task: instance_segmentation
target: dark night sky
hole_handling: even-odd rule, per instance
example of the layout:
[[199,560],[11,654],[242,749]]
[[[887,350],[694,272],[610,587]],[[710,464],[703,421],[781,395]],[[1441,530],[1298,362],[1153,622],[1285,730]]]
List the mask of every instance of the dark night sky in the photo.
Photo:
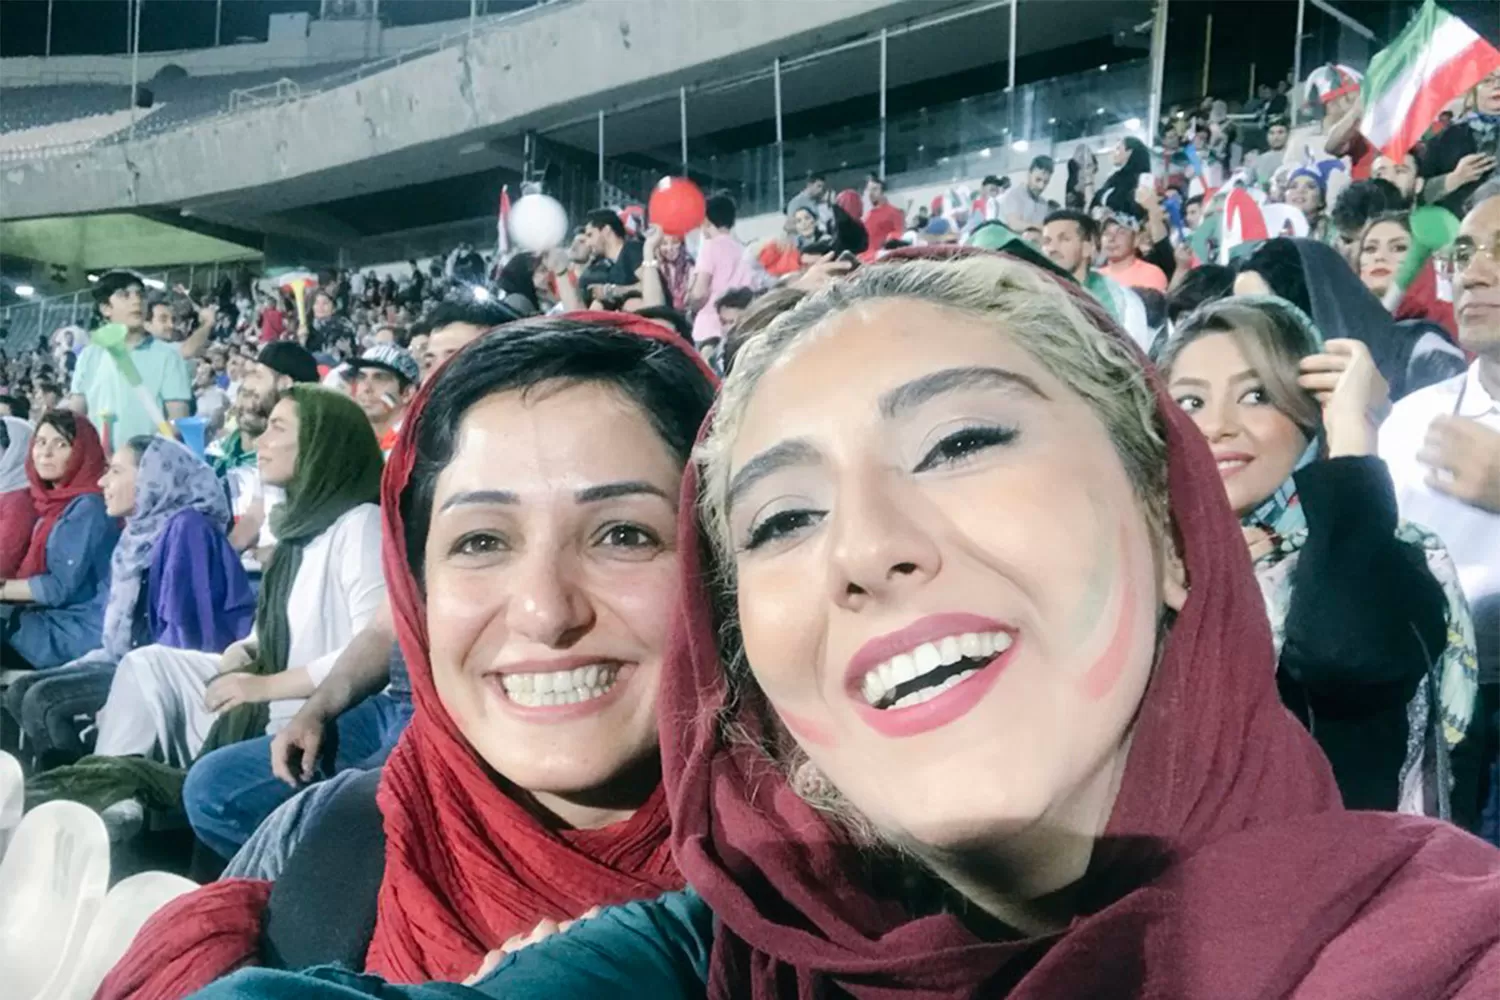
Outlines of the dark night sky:
[[[53,55],[125,53],[129,0],[53,0]],[[216,0],[145,0],[141,15],[141,51],[160,51],[211,46],[214,36]],[[0,56],[41,55],[44,51],[48,0],[3,0],[0,4]],[[304,10],[316,15],[320,0],[223,0],[222,40],[226,43],[242,37],[264,40],[269,14]],[[388,25],[407,25],[468,17],[470,0],[381,0],[381,19]],[[526,4],[517,0],[489,0],[487,7],[494,13]]]

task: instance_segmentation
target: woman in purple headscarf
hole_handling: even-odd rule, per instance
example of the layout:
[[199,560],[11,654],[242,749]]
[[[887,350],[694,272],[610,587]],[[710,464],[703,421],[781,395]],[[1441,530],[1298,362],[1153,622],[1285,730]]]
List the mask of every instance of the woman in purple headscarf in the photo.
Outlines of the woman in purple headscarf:
[[124,518],[124,527],[111,558],[111,575],[100,648],[68,664],[21,679],[7,691],[5,706],[22,725],[39,762],[46,766],[82,755],[85,750],[74,719],[97,712],[106,699],[116,663],[133,648],[152,643],[216,653],[249,632],[256,602],[240,561],[225,537],[231,516],[225,491],[211,469],[184,446],[166,438],[141,436],[127,441],[113,456],[101,483],[109,516]]

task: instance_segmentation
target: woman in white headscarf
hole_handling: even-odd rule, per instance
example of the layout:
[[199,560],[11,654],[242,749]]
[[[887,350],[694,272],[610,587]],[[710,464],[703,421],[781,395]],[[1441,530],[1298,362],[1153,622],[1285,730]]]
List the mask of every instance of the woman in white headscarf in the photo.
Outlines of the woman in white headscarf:
[[28,550],[36,519],[36,513],[30,494],[25,462],[30,449],[31,426],[17,417],[0,417],[0,581],[14,576]]

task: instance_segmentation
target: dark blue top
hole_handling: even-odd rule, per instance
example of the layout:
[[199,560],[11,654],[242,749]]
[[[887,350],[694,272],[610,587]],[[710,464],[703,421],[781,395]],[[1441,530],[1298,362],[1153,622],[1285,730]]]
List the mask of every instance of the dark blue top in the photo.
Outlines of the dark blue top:
[[714,926],[712,912],[695,892],[687,890],[605,909],[599,916],[579,923],[568,930],[507,956],[497,969],[474,987],[438,983],[395,987],[376,977],[327,966],[296,973],[260,969],[244,970],[193,995],[201,1000],[355,1000],[371,996],[388,1000],[548,1000],[556,998],[638,998],[642,1000],[701,1000],[705,995]]
[[46,542],[46,571],[28,579],[34,603],[16,606],[17,627],[8,644],[36,668],[60,666],[99,648],[110,577],[110,561],[119,532],[116,520],[108,516],[102,494],[91,493],[73,500],[56,523]]

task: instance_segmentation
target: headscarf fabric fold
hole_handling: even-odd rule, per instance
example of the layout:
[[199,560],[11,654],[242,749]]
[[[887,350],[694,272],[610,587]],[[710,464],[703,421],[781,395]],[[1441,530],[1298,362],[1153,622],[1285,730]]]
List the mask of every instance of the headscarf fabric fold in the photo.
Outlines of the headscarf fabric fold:
[[[1190,597],[1171,625],[1140,706],[1116,803],[1078,889],[1077,916],[1065,931],[1029,938],[983,938],[952,914],[919,915],[870,885],[849,838],[797,796],[755,744],[767,734],[755,714],[728,704],[710,581],[718,571],[696,524],[685,518],[679,528],[683,606],[659,701],[664,777],[673,819],[672,844],[683,874],[719,917],[708,994],[714,998],[850,996],[859,1000],[938,1000],[978,996],[1032,1000],[1090,996],[1261,998],[1367,996],[1374,982],[1389,996],[1482,996],[1478,981],[1466,992],[1459,969],[1497,961],[1500,855],[1454,828],[1415,818],[1343,813],[1328,764],[1312,739],[1279,703],[1268,623],[1244,543],[1204,438],[1153,372],[1149,377],[1167,444],[1170,506],[1189,580]],[[1082,290],[1054,277],[1103,336],[1129,340]],[[696,500],[700,484],[691,466],[681,491],[684,510]],[[964,249],[895,254],[888,267],[912,255],[943,258],[978,252]],[[726,715],[750,739],[725,737]]]
[[90,420],[79,416],[75,420],[76,431],[69,460],[61,477],[54,483],[46,483],[38,473],[29,448],[27,452],[25,468],[32,499],[38,518],[30,546],[17,573],[19,578],[29,578],[47,571],[46,547],[51,534],[70,504],[82,496],[101,493],[99,482],[108,463],[100,439]]
[[230,511],[227,497],[211,468],[180,443],[158,436],[153,438],[138,462],[134,508],[123,529],[112,556],[110,590],[104,618],[102,652],[105,659],[115,663],[131,649],[135,617],[144,578],[152,562],[158,542],[173,517],[187,509],[196,510],[222,531],[229,527]]
[[[477,971],[486,954],[516,934],[530,931],[542,918],[573,918],[595,905],[651,897],[683,885],[669,847],[667,801],[661,788],[627,821],[599,830],[557,830],[543,823],[511,798],[462,736],[439,700],[431,673],[424,597],[409,567],[400,499],[416,461],[416,439],[434,379],[416,395],[382,480],[383,563],[400,643],[411,677],[416,714],[385,765],[378,794],[387,843],[377,922],[366,960],[367,969],[399,983],[462,979]],[[179,898],[154,915],[105,981],[95,1000],[176,1000],[229,972],[257,961],[260,918],[270,894],[266,882],[234,879]],[[687,355],[710,382],[717,378],[684,341],[647,320],[593,311],[564,317],[651,339]]]
[[[287,499],[270,513],[278,542],[262,578],[255,619],[258,654],[246,671],[260,676],[281,673],[288,667],[290,637],[287,608],[305,547],[356,505],[378,502],[383,464],[380,448],[366,417],[350,397],[317,386],[295,385],[287,391],[298,407],[298,455],[292,481],[286,486]],[[203,752],[248,739],[265,730],[269,711],[267,703],[246,703],[221,714],[209,732]]]

